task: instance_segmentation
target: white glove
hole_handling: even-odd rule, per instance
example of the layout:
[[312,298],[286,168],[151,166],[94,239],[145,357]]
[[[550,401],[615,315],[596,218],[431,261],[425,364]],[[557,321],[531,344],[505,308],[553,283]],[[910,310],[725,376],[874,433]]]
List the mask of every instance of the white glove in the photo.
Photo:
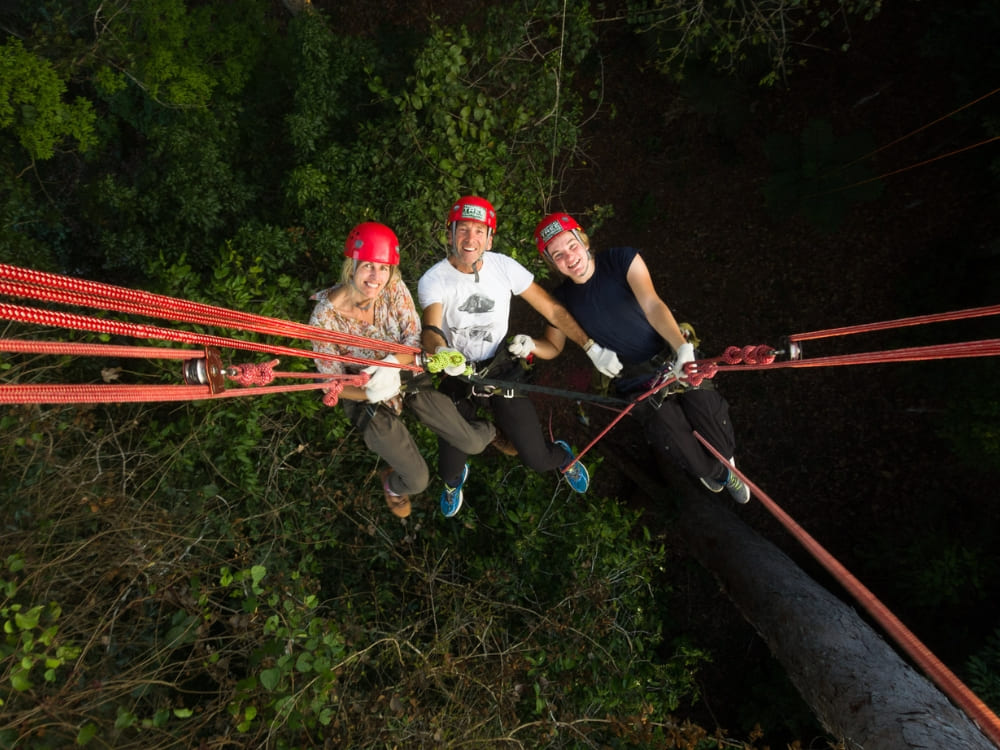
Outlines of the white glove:
[[671,371],[678,381],[688,378],[684,368],[685,363],[694,362],[694,348],[691,343],[685,342],[677,349],[675,359]]
[[[440,346],[435,350],[435,354],[444,353],[455,360],[455,362],[444,367],[443,371],[446,375],[453,376],[459,376],[464,375],[467,368],[467,364],[464,355],[456,349]],[[461,358],[461,364],[457,363]]]
[[[387,400],[398,394],[401,389],[401,369],[394,367],[371,366],[363,369],[370,376],[364,390],[368,401],[372,403],[379,403]],[[386,362],[399,363],[393,355],[389,355],[381,361]]]
[[527,358],[535,349],[535,344],[534,340],[531,336],[523,334],[517,334],[512,339],[508,349],[511,354],[519,358]]
[[601,374],[611,378],[615,377],[622,371],[622,365],[616,353],[610,349],[606,349],[593,341],[586,353],[596,368]]

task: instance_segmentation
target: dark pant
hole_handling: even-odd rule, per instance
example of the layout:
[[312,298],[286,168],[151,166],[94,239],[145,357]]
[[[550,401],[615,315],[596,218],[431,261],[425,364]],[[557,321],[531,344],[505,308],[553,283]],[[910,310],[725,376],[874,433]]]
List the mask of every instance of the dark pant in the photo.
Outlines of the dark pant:
[[[394,470],[387,479],[390,489],[398,494],[412,495],[423,491],[430,480],[426,463],[402,419],[386,406],[342,400],[343,407],[352,423],[363,430],[363,438],[367,447],[386,461]],[[468,419],[459,412],[451,398],[433,388],[428,379],[417,387],[411,385],[403,403],[405,408],[439,436],[439,443],[458,446],[465,453],[479,453],[489,445],[497,432],[490,422],[480,419]],[[460,462],[455,478],[462,472]]]
[[657,409],[651,404],[641,407],[647,439],[658,457],[668,457],[693,476],[722,480],[729,470],[706,450],[693,434],[695,430],[727,459],[733,456],[735,451],[735,437],[729,414],[729,404],[715,389],[695,389],[668,396]]
[[[506,398],[501,395],[486,397],[467,397],[468,383],[449,378],[442,385],[442,390],[451,394],[460,413],[469,420],[473,420],[479,407],[487,408],[493,413],[496,426],[515,447],[522,462],[532,470],[541,472],[560,468],[569,462],[570,458],[564,449],[545,439],[533,401],[525,397]],[[460,476],[468,454],[445,440],[439,439],[439,470],[443,479],[453,486]]]

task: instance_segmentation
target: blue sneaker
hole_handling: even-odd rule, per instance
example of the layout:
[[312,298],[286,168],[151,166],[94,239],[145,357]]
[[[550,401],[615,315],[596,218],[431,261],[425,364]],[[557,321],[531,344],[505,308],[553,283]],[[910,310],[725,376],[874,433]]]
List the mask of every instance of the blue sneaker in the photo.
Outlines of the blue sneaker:
[[463,494],[462,489],[469,473],[469,466],[465,463],[457,486],[453,488],[446,483],[443,491],[440,497],[440,508],[443,515],[449,518],[455,516],[459,511],[462,505],[463,499]]
[[[584,493],[588,490],[590,480],[589,473],[585,466],[580,461],[575,461],[570,468],[563,473],[563,475],[572,489],[578,493]],[[575,460],[575,455],[565,441],[558,440],[553,442],[564,449],[569,454],[571,462]]]

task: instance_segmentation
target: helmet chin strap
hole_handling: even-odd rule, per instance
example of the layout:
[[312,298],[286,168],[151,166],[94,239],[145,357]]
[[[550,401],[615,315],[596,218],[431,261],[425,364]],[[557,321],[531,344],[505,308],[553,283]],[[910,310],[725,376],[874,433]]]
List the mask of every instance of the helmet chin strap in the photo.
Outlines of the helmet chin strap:
[[[460,256],[456,238],[457,233],[455,221],[451,225],[451,240],[449,248],[449,254],[454,256],[457,260]],[[472,265],[472,271],[474,275],[474,279],[475,283],[480,283],[479,270],[484,262],[481,254],[480,256]],[[492,230],[488,229],[487,242],[492,236]]]

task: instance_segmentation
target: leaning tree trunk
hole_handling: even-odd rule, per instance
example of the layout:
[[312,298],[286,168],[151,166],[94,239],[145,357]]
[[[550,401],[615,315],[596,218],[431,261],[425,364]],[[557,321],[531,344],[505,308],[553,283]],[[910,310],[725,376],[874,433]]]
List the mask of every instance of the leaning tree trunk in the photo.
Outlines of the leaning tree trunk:
[[928,680],[911,668],[857,613],[805,574],[790,558],[739,520],[724,499],[699,491],[684,480],[670,483],[682,496],[679,523],[693,556],[717,577],[732,600],[764,640],[825,729],[852,748],[887,750],[939,749],[944,750],[997,750],[987,737]]

